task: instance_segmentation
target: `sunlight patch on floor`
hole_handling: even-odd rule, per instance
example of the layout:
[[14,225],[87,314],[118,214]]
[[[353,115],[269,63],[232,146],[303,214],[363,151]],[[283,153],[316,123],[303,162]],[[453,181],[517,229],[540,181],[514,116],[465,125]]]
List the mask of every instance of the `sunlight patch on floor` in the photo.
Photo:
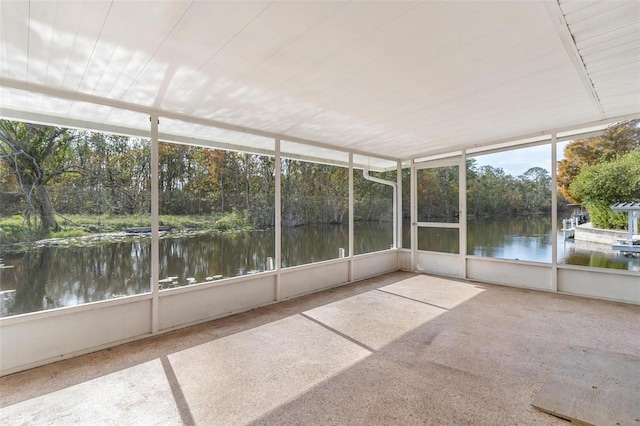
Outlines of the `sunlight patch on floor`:
[[445,278],[429,276],[415,276],[381,288],[380,290],[417,300],[436,306],[447,309],[451,309],[483,292],[484,288],[473,284]]
[[259,418],[275,408],[287,403],[322,381],[334,376],[370,355],[369,351],[301,316],[296,315],[173,354],[168,356],[194,420],[198,424],[215,425],[246,424]]
[[433,319],[447,310],[380,291],[371,291],[307,311],[305,314],[326,325],[375,350],[379,350],[396,339]]
[[21,424],[80,424],[84,425],[95,424],[136,424],[143,425],[180,424],[181,418],[173,397],[170,385],[167,380],[160,359],[148,362],[72,386],[64,389],[3,408],[0,412],[0,424],[6,425]]

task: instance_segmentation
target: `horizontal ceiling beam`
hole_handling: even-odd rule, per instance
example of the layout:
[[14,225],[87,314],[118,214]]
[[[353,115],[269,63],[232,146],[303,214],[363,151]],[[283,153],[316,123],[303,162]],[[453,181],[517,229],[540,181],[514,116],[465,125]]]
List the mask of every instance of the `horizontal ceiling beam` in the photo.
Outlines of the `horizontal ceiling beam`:
[[[122,110],[137,112],[153,116],[183,121],[189,123],[212,127],[269,138],[290,141],[341,152],[351,152],[355,154],[383,159],[396,162],[400,158],[376,154],[366,151],[349,149],[329,144],[256,129],[235,125],[214,120],[187,115],[166,110],[108,98],[41,85],[4,77],[0,77],[0,87],[20,90],[66,100],[105,106]],[[75,119],[69,118],[72,122]]]
[[[459,144],[438,150],[432,151],[426,151],[411,158],[401,160],[406,161],[447,154],[454,151],[482,148],[492,149],[493,146],[506,143],[513,142],[513,147],[522,146],[533,143],[546,143],[550,141],[552,134],[564,133],[574,131],[578,131],[574,134],[566,135],[562,137],[563,141],[581,137],[581,130],[602,125],[608,125],[632,120],[636,119],[640,119],[640,112],[623,115],[595,121],[570,125],[562,127],[549,129],[527,134],[516,135],[495,140],[489,140],[471,144]],[[528,140],[537,138],[541,139],[532,142]],[[522,140],[522,144],[517,142]]]
[[[4,108],[0,108],[0,118],[4,119],[22,121],[46,125],[53,125],[80,130],[95,131],[131,137],[150,138],[150,129],[146,131],[131,127],[119,126],[65,118],[37,113],[32,113]],[[214,140],[191,137],[164,132],[158,132],[158,138],[160,142],[177,143],[216,149],[275,157],[275,150],[265,149],[222,142]],[[287,152],[282,152],[282,157],[296,160],[349,168],[348,161],[333,160],[314,156]],[[358,169],[368,169],[383,172],[388,170],[386,169],[355,162],[354,167]],[[395,166],[387,169],[395,171]]]
[[[384,156],[360,150],[352,150],[314,141],[233,125],[212,120],[194,117],[188,115],[97,96],[57,89],[42,85],[30,84],[14,79],[0,78],[0,87],[4,87],[72,101],[84,102],[99,105],[177,120],[212,127],[270,138],[290,141],[340,152],[347,152],[396,162],[399,158],[388,156]],[[549,141],[551,134],[577,130],[640,118],[640,112],[625,115],[525,134],[518,135],[471,144],[457,144],[438,150],[425,151],[410,158],[404,158],[400,161],[408,161],[427,157],[431,157],[458,151],[485,147],[489,149],[497,145],[514,141],[513,147],[532,143],[528,139],[542,138],[536,142],[543,143]],[[103,131],[111,133],[125,134],[133,136],[148,137],[148,132],[137,128],[91,122],[79,119],[12,110],[1,107],[0,115],[26,121],[33,121],[64,126]],[[212,141],[185,136],[173,135],[174,139],[180,139],[200,142],[196,144],[238,151],[259,153],[257,149],[221,142]],[[517,143],[521,140],[522,144]]]

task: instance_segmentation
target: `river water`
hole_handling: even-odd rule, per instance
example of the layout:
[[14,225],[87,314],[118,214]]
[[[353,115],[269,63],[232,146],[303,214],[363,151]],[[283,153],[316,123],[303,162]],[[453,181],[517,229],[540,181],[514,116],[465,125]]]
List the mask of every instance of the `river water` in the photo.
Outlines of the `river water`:
[[[150,269],[151,247],[148,235],[80,246],[50,246],[40,247],[18,254],[0,253],[0,279],[0,316],[14,315],[143,293],[150,290]],[[260,272],[268,269],[268,259],[274,257],[275,238],[273,230],[190,235],[170,234],[160,239],[160,273],[163,289]],[[468,253],[473,255],[544,262],[551,262],[551,224],[548,218],[533,217],[501,221],[468,222]],[[348,256],[348,227],[336,225],[317,225],[283,229],[282,268],[337,258],[341,247]],[[560,233],[558,249],[559,263],[563,263],[640,271],[640,258],[621,256],[605,245],[588,245],[572,241],[564,242]],[[354,253],[359,254],[390,248],[392,241],[391,223],[357,223],[354,229]],[[457,230],[436,228],[420,231],[419,236],[419,248],[450,252],[458,252]],[[408,227],[403,238],[408,241]]]

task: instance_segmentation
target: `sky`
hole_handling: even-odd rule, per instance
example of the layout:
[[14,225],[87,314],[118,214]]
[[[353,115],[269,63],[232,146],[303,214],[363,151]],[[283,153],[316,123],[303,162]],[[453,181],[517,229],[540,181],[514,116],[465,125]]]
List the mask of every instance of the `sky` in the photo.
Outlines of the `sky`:
[[[515,177],[522,174],[532,167],[542,167],[551,173],[551,146],[548,144],[539,146],[502,152],[498,153],[475,156],[477,167],[488,165],[498,168],[502,168],[506,173]],[[568,142],[558,143],[557,150],[557,154],[558,160],[562,159],[564,148]]]

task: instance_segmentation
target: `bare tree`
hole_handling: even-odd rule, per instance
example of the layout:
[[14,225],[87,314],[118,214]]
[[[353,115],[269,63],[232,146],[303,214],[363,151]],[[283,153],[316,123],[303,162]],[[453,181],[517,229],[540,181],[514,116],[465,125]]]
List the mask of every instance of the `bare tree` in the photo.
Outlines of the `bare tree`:
[[58,230],[59,226],[54,215],[54,210],[47,189],[47,184],[53,179],[68,171],[68,162],[70,143],[74,136],[66,129],[4,120],[0,120],[0,153],[2,160],[17,180],[20,193],[26,205],[25,217],[30,224],[34,217],[39,219],[39,225],[44,230]]

